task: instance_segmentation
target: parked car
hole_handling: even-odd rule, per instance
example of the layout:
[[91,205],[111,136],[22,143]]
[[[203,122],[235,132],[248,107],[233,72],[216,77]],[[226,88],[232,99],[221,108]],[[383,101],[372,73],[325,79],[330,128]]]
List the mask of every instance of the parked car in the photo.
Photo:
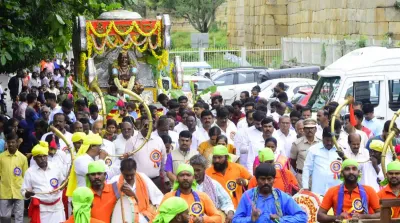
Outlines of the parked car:
[[[287,94],[289,99],[290,99],[300,90],[302,90],[313,89],[317,82],[318,81],[310,79],[304,78],[278,78],[280,79],[275,79],[266,81],[260,84],[261,91],[259,95],[261,97],[268,99],[273,97],[274,92],[274,88],[279,82],[283,82],[285,85],[285,91]],[[252,89],[248,89],[249,91]]]
[[[189,99],[189,104],[193,105],[193,99],[192,101],[193,96],[190,87],[190,82],[192,82],[197,85],[197,93],[200,94],[203,90],[208,88],[209,87],[214,86],[214,83],[209,79],[205,77],[201,76],[193,76],[185,75],[184,78],[182,89],[182,90],[184,93]],[[210,93],[206,94],[201,96],[203,100],[207,101],[205,102],[210,102]]]
[[[262,83],[266,81],[281,78],[292,78],[299,77],[313,79],[317,78],[317,74],[320,70],[320,68],[316,66],[311,67],[300,67],[276,70],[274,70],[264,67],[246,67],[232,68],[224,69],[220,70],[211,76],[212,81],[213,79],[214,84],[218,86],[217,91],[221,94],[224,99],[226,104],[231,104],[235,100],[239,99],[241,91],[250,91],[254,86]],[[269,95],[265,97],[269,98]]]
[[298,104],[304,106],[306,106],[310,97],[312,93],[313,89],[309,88],[311,89],[306,89],[300,90],[296,93],[294,95],[290,100],[293,105]]

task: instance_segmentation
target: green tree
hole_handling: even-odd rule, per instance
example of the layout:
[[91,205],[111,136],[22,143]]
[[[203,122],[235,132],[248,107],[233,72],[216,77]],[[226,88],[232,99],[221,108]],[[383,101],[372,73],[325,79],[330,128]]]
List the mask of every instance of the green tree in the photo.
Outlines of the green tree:
[[0,0],[0,37],[0,71],[14,71],[18,68],[23,68],[37,63],[44,58],[52,58],[57,53],[66,53],[70,48],[72,37],[72,30],[73,22],[77,15],[84,15],[90,18],[95,18],[102,12],[122,7],[120,1],[113,1],[111,0],[99,2],[95,0],[65,0],[61,1],[55,0]]

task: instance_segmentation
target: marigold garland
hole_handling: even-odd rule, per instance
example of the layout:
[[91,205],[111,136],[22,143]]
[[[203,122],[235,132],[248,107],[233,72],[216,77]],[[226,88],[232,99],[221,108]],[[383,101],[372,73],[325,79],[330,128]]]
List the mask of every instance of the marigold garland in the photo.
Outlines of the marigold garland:
[[174,75],[173,73],[174,65],[175,67],[174,63],[171,63],[170,66],[169,76],[171,81],[172,88],[175,89],[181,89],[181,87],[179,87],[175,81]]

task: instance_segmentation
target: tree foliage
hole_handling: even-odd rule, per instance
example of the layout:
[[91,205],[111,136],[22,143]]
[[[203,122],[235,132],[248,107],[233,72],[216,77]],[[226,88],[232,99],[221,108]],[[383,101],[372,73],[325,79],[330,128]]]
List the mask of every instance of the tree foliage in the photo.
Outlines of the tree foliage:
[[[112,10],[121,7],[121,3],[111,0],[98,2],[95,0],[65,0],[61,1],[57,0],[0,0],[0,37],[0,71],[14,71],[18,68],[23,68],[36,63],[44,58],[50,58],[54,57],[56,53],[65,53],[70,49],[72,37],[72,28],[74,19],[78,15],[84,15],[90,18],[96,18],[101,12]],[[124,0],[128,2],[134,0]]]

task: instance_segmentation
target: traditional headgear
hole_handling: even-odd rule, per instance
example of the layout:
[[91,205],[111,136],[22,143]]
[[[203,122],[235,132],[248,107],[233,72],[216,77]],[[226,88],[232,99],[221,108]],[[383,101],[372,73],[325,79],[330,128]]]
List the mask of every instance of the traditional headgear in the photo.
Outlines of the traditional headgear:
[[88,167],[88,171],[86,176],[86,186],[90,188],[91,186],[89,178],[88,179],[87,175],[94,173],[104,173],[106,172],[106,168],[105,164],[103,160],[96,160],[98,161],[94,161],[90,163],[89,163]]
[[72,136],[72,142],[76,142],[81,140],[85,140],[84,139],[86,136],[87,135],[83,132],[75,132]]
[[372,140],[369,145],[369,148],[378,152],[382,152],[383,150],[384,142],[379,140]]
[[75,223],[90,223],[91,215],[91,208],[94,197],[94,195],[92,191],[87,187],[79,187],[73,192],[72,197],[73,212],[74,220]]
[[39,141],[39,144],[38,144],[34,147],[33,148],[31,152],[32,152],[32,156],[44,155],[48,155],[49,147],[48,143],[45,141]]
[[[181,172],[186,171],[190,173],[192,175],[194,175],[194,170],[192,166],[188,164],[180,164],[178,167],[176,174],[178,176]],[[176,179],[173,186],[173,190],[177,190],[179,187],[179,183]],[[194,180],[193,179],[192,188],[194,190],[195,190],[197,186],[197,182]]]
[[[351,159],[347,159],[342,162],[341,171],[340,180],[343,181],[344,181],[344,177],[342,173],[345,168],[349,166],[356,166],[357,168],[359,167],[359,163],[355,160]],[[361,176],[361,174],[359,174],[358,180],[360,180]]]
[[260,162],[266,162],[264,161],[274,160],[274,154],[272,150],[268,147],[261,149],[258,151],[258,157]]
[[218,145],[213,147],[213,155],[222,156],[228,155],[228,161],[231,161],[231,158],[229,153],[227,147],[226,147],[222,145]]
[[[397,159],[396,161],[393,161],[388,164],[387,168],[387,172],[392,171],[400,171],[400,163]],[[381,186],[385,186],[389,183],[387,178],[385,175],[385,179],[380,183]]]
[[179,197],[171,197],[167,199],[160,205],[158,212],[159,211],[158,215],[157,215],[153,221],[153,223],[168,223],[177,215],[187,210],[188,210],[188,205],[186,201],[183,198]]

